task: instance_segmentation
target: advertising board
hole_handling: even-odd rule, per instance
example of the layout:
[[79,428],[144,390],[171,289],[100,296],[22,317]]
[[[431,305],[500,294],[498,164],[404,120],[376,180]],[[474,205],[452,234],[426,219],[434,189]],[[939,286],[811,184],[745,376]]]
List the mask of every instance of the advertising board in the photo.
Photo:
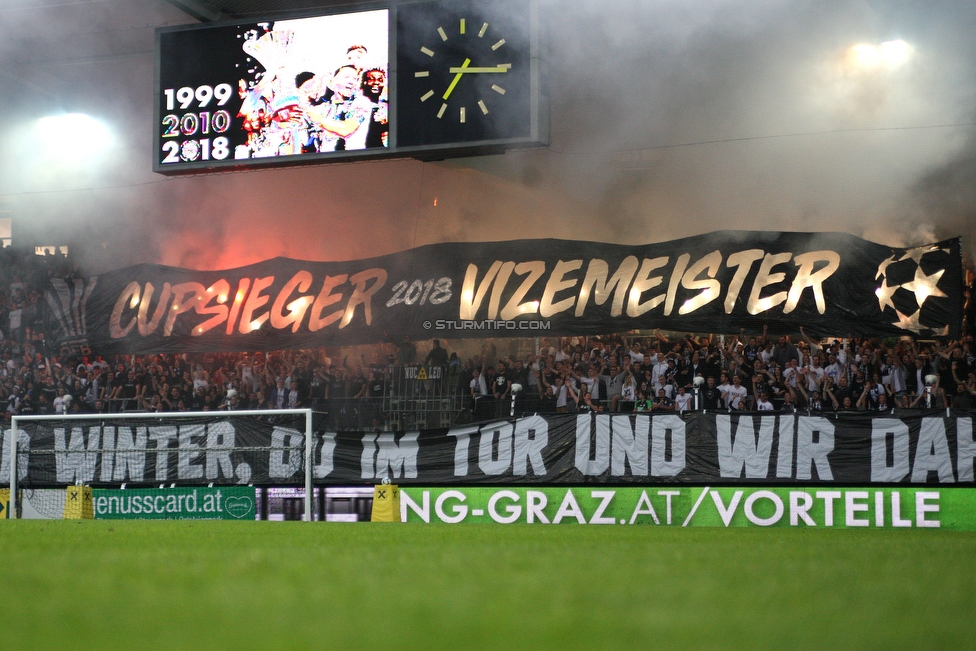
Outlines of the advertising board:
[[156,519],[255,520],[255,489],[251,487],[226,487],[184,487],[160,489],[129,489],[125,490],[95,489],[93,493],[95,519]]
[[794,527],[898,529],[903,528],[940,528],[976,532],[976,489],[889,488],[875,489],[856,488],[744,487],[671,487],[483,488],[479,487],[423,488],[403,486],[400,493],[401,519],[405,522],[442,523],[641,525],[688,527]]

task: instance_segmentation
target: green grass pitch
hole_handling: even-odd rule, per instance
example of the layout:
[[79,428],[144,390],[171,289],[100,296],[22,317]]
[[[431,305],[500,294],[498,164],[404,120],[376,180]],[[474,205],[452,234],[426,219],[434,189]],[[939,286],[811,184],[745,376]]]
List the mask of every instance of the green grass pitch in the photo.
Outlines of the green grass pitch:
[[0,521],[0,649],[467,649],[688,648],[743,649],[972,649],[976,582],[976,534],[941,531],[881,531],[758,529],[668,529],[647,527],[356,524],[170,521]]

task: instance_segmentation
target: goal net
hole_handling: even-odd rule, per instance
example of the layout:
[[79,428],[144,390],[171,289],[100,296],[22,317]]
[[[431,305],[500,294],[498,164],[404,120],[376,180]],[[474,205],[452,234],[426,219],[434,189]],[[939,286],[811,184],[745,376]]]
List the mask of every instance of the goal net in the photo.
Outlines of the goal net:
[[[311,409],[284,410],[36,416],[13,416],[10,429],[3,432],[0,459],[0,486],[10,486],[8,517],[91,517],[74,502],[94,499],[94,517],[112,517],[136,513],[146,517],[243,517],[247,486],[271,484],[305,486],[304,516],[309,520],[312,511],[311,464],[307,462],[312,448],[305,442],[314,441]],[[87,491],[71,489],[79,486],[90,487]]]

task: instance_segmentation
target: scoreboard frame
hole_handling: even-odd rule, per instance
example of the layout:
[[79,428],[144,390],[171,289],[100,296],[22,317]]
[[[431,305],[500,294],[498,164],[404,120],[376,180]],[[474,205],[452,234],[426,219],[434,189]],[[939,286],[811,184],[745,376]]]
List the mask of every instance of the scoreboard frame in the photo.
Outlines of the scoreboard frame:
[[[258,168],[402,158],[429,160],[503,153],[508,150],[546,147],[549,142],[548,66],[541,51],[539,0],[428,0],[417,2],[390,0],[320,11],[200,25],[157,28],[155,36],[153,171],[165,175],[212,173]],[[385,111],[386,134],[370,133],[371,146],[364,146],[365,124],[353,134],[344,135],[358,120],[375,121]],[[385,72],[386,89],[376,98],[377,83],[367,88],[366,72],[381,69]],[[359,85],[351,102],[343,99],[343,83]],[[355,46],[368,42],[363,51],[368,59],[354,62]]]

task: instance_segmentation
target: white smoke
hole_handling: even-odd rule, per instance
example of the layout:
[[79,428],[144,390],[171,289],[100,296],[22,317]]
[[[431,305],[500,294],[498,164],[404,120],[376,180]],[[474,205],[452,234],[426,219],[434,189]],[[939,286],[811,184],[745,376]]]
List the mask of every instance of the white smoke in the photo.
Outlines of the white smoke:
[[[971,32],[976,6],[944,0],[923,4],[867,2],[765,1],[643,2],[636,0],[545,2],[552,113],[551,148],[440,164],[401,160],[168,179],[152,174],[152,27],[193,21],[166,3],[72,3],[44,9],[39,1],[15,0],[0,8],[7,38],[0,41],[0,143],[0,195],[19,220],[74,244],[94,271],[143,261],[218,269],[283,255],[308,259],[346,259],[383,254],[431,242],[553,237],[618,242],[656,241],[721,229],[844,231],[894,245],[959,235],[973,251],[969,230],[976,212],[976,69]],[[57,110],[83,111],[109,123],[118,139],[110,160],[71,172],[39,168],[22,136],[33,118]],[[913,56],[897,69],[857,68],[850,61],[851,45],[878,45],[896,38],[910,44]]]

